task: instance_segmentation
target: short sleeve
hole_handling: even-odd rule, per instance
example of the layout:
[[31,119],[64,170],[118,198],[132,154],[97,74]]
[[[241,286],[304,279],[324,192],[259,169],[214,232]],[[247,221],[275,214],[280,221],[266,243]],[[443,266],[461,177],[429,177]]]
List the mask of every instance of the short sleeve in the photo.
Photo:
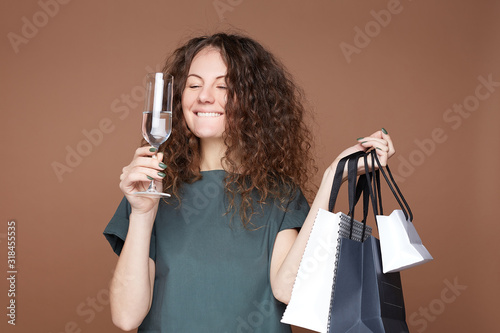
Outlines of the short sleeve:
[[287,229],[297,228],[301,228],[309,212],[310,208],[308,203],[301,190],[299,189],[295,195],[292,201],[289,203],[282,222],[280,226],[279,231]]
[[[129,222],[129,216],[131,211],[131,207],[125,196],[120,203],[117,209],[112,218],[106,227],[103,233],[105,237],[111,246],[114,252],[118,255],[120,255],[128,232]],[[155,225],[153,227],[150,244],[150,252],[149,257],[155,261],[156,255],[156,230]]]

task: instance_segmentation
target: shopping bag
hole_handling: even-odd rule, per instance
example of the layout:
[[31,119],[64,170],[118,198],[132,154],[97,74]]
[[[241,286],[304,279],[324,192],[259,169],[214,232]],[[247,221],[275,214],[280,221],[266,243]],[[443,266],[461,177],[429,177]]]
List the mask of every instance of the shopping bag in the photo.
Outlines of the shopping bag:
[[335,333],[353,332],[360,333],[392,333],[409,332],[405,317],[406,318],[400,273],[398,272],[383,274],[382,269],[379,242],[373,235],[366,240],[362,243],[343,238],[340,245],[336,281],[333,289],[328,332]]
[[[349,236],[356,242],[368,238],[371,233],[371,228],[366,228],[365,224],[352,219],[347,215],[340,212],[334,213],[323,209],[319,209],[312,228],[299,268],[293,287],[290,301],[283,315],[281,322],[305,328],[323,333],[327,333],[328,319],[334,275],[334,269],[340,238]],[[328,209],[333,210],[342,180],[342,176],[348,156],[340,160],[335,174]],[[361,156],[361,152],[356,154]]]
[[[329,313],[328,332],[336,333],[351,332],[349,333],[387,332],[392,333],[409,332],[405,319],[405,311],[401,280],[399,272],[383,274],[379,240],[371,236],[362,242],[354,241],[346,237],[341,238],[336,265],[336,272],[332,289],[331,302]],[[374,214],[377,210],[377,202],[371,184],[372,180],[365,155],[365,166],[367,173],[359,178],[366,178],[365,189],[371,197]],[[354,188],[353,181],[356,177],[357,162],[349,164],[348,177],[349,199],[351,203]],[[364,214],[364,223],[366,223],[366,214]]]
[[[433,258],[429,252],[423,244],[413,223],[413,215],[409,206],[396,183],[388,166],[385,167],[387,174],[386,174],[377,157],[376,153],[373,150],[371,154],[372,163],[376,162],[389,187],[400,205],[401,209],[395,210],[389,215],[383,215],[382,206],[380,203],[379,207],[380,211],[376,218],[377,222],[381,249],[383,268],[384,273],[399,271],[431,261]],[[382,198],[379,196],[379,203]],[[380,195],[380,190],[377,194]]]

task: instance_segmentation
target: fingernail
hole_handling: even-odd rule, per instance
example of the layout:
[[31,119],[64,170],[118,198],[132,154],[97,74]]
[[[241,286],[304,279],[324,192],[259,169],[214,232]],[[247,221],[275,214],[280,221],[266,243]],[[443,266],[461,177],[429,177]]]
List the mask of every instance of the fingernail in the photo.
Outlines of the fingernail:
[[377,147],[376,148],[376,149],[381,150],[383,150],[381,148]]
[[160,161],[159,166],[162,170],[163,169],[167,168],[167,165],[161,162]]
[[158,176],[162,177],[162,178],[166,176],[166,174],[162,172],[158,172]]
[[361,137],[357,138],[357,140],[360,140],[364,138],[365,137]]
[[368,141],[365,141],[361,142],[361,144],[363,144],[367,142]]
[[387,130],[384,128],[382,128],[382,131],[384,134],[388,134]]
[[147,174],[147,178],[152,181],[155,180],[153,178],[148,175]]
[[155,152],[158,150],[154,147],[152,147],[148,150],[151,152]]

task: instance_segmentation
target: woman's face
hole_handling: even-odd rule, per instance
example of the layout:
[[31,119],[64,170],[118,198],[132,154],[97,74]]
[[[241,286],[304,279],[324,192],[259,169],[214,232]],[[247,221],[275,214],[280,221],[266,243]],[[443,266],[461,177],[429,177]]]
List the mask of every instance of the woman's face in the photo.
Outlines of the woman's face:
[[185,88],[182,95],[182,106],[184,117],[189,128],[200,140],[221,139],[225,128],[225,109],[227,88],[225,80],[227,71],[227,67],[224,62],[218,50],[213,48],[207,48],[202,50],[194,57],[189,70]]

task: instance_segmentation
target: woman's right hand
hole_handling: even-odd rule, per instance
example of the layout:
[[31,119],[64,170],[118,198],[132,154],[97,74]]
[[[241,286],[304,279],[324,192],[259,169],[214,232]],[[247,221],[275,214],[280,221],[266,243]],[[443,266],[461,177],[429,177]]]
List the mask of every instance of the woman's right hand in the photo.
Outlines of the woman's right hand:
[[138,148],[135,152],[134,157],[131,163],[123,168],[120,178],[120,188],[126,197],[131,206],[134,213],[140,214],[151,213],[157,209],[159,198],[153,198],[134,195],[133,192],[145,191],[148,187],[152,178],[155,182],[156,187],[160,192],[162,189],[162,180],[165,175],[163,171],[167,166],[161,162],[163,158],[163,153],[158,153],[157,159],[151,157],[156,153],[153,147],[145,146]]

